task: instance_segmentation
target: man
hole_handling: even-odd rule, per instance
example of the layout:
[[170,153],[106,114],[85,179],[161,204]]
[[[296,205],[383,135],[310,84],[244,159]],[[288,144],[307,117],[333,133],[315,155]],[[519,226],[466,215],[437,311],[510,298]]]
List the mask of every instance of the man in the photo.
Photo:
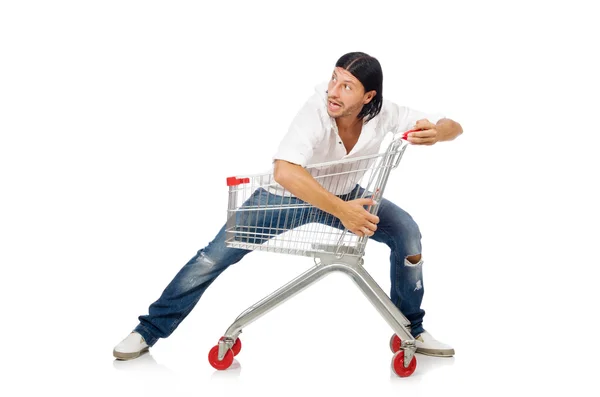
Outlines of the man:
[[[356,194],[337,196],[323,188],[304,167],[308,165],[378,153],[383,139],[388,132],[401,133],[410,129],[419,130],[408,135],[408,141],[413,144],[426,145],[452,140],[462,133],[462,127],[456,121],[431,115],[429,121],[426,114],[404,107],[400,107],[382,97],[382,71],[378,60],[360,51],[343,55],[337,62],[329,83],[317,86],[315,93],[297,114],[273,159],[275,180],[292,195],[291,200],[308,202],[317,208],[332,215],[331,219],[359,236],[368,236],[389,246],[391,250],[391,300],[411,322],[411,333],[416,339],[418,353],[447,357],[454,356],[454,349],[438,341],[424,329],[422,324],[425,311],[420,307],[423,297],[421,235],[418,226],[409,214],[385,198],[380,199],[378,216],[370,214],[364,207],[375,203],[369,198],[351,200]],[[162,338],[168,337],[191,311],[209,285],[229,266],[238,262],[251,251],[227,247],[225,243],[225,225],[208,246],[200,250],[179,272],[163,292],[160,298],[150,306],[148,315],[139,316],[140,322],[130,334],[114,348],[113,355],[122,360],[136,358]]]

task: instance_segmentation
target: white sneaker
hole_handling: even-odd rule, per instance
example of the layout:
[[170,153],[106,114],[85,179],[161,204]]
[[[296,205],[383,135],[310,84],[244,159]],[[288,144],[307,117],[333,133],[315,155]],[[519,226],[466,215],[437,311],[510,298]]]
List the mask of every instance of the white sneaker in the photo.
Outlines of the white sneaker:
[[415,338],[416,342],[416,353],[419,353],[432,356],[443,357],[450,357],[454,356],[455,352],[453,348],[447,345],[436,340],[432,335],[425,331],[419,335]]
[[133,359],[138,357],[145,352],[149,351],[149,348],[144,339],[140,334],[136,332],[132,332],[122,341],[114,348],[113,352],[113,356],[118,359],[123,360],[128,360]]

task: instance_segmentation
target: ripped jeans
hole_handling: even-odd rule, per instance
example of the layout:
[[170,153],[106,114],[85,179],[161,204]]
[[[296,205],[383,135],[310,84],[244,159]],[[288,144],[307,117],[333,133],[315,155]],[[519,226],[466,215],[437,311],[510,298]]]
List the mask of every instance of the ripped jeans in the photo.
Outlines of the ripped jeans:
[[[225,243],[225,224],[212,241],[195,255],[176,275],[163,292],[159,299],[150,305],[147,315],[139,316],[139,323],[134,330],[143,336],[149,346],[155,345],[159,338],[167,338],[191,311],[197,303],[208,286],[228,267],[238,262],[246,255],[253,251],[227,247]],[[391,250],[390,256],[391,300],[411,323],[411,334],[416,337],[424,331],[422,324],[425,311],[420,308],[424,293],[422,273],[422,260],[415,264],[410,263],[405,257],[421,254],[421,236],[419,228],[411,216],[399,207],[385,198],[381,198],[378,213],[380,219],[375,234],[369,238],[386,244]],[[267,201],[273,204],[281,204],[283,199],[258,188],[244,204],[253,205],[259,202],[264,205]],[[329,226],[343,228],[341,222],[333,216],[321,217],[306,211],[293,220],[294,227],[307,223],[311,219],[326,219]],[[338,197],[346,201],[362,197],[364,189],[357,185],[352,192]],[[265,227],[274,227],[266,223],[279,218],[275,216],[265,219]],[[288,203],[303,203],[299,198],[290,197]],[[313,207],[312,211],[324,213],[320,209]]]

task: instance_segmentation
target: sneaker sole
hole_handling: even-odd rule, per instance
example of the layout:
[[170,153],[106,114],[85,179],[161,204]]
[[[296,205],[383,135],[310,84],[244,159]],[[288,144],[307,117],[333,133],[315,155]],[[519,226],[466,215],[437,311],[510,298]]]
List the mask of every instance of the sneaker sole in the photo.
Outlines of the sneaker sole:
[[120,352],[113,350],[113,355],[116,359],[121,360],[129,360],[137,358],[144,353],[149,351],[149,347],[147,347],[137,352],[128,353]]
[[455,353],[454,349],[448,350],[424,349],[426,348],[417,348],[415,353],[418,353],[430,356],[441,357],[452,357],[456,354]]

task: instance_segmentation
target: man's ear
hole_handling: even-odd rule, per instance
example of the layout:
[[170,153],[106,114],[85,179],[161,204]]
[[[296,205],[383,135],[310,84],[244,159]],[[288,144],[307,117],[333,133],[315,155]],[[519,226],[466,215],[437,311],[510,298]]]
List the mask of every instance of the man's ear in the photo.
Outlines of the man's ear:
[[368,104],[376,95],[376,91],[374,90],[372,90],[365,94],[364,104]]

